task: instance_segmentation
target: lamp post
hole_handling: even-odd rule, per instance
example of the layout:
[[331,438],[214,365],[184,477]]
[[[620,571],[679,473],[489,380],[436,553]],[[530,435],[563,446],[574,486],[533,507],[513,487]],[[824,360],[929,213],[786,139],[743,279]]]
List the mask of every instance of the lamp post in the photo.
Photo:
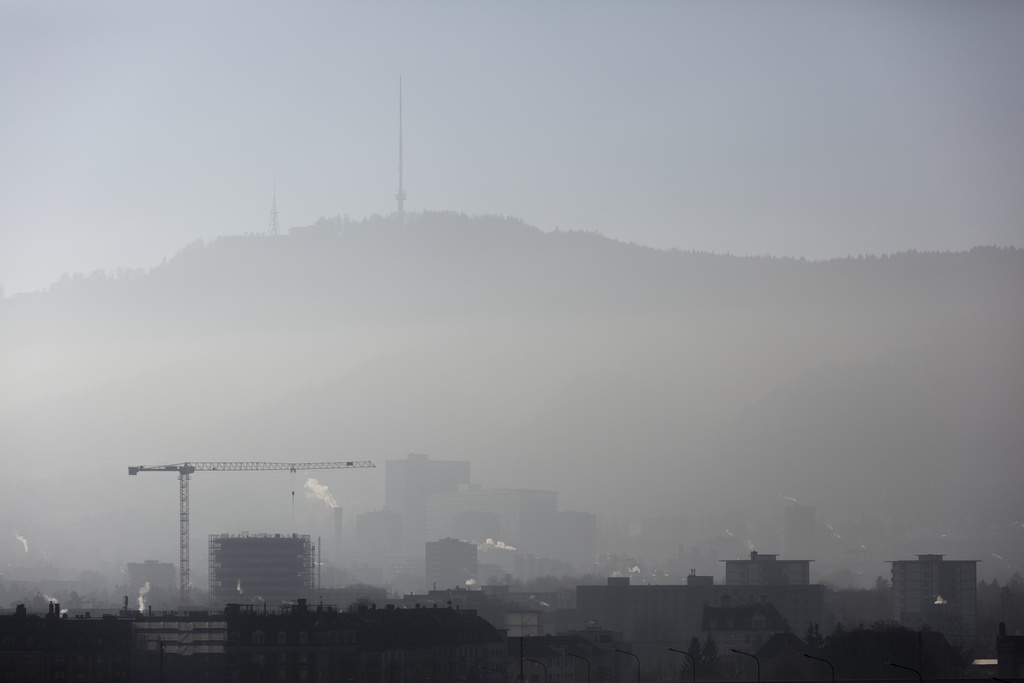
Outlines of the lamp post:
[[565,651],[564,654],[578,659],[582,659],[586,663],[587,667],[587,683],[590,683],[591,679],[591,669],[589,661],[586,657],[567,651]]
[[641,670],[640,659],[636,654],[616,648],[616,652],[628,655],[636,659],[637,665],[637,683],[640,683],[640,676]]
[[755,662],[757,666],[756,668],[757,672],[757,683],[760,683],[760,667],[758,658],[753,654],[730,648],[732,652],[746,656],[752,658]]
[[547,683],[548,679],[547,670],[546,666],[542,661],[526,658],[524,658],[524,661],[528,661],[537,664],[541,666],[544,672],[544,683]]
[[692,654],[688,652],[669,647],[668,650],[677,653],[684,655],[690,659],[691,665],[691,669],[692,679],[693,683],[697,682],[696,681],[696,664],[695,659]]
[[897,668],[909,671],[913,673],[917,676],[919,683],[923,683],[922,677],[919,671],[910,667],[905,666],[891,662],[886,662],[890,665]]
[[803,656],[810,659],[826,663],[830,667],[831,673],[831,679],[832,683],[835,683],[835,675],[834,668],[831,662],[827,660],[820,658],[804,653]]
[[506,672],[495,668],[481,665],[478,665],[478,668],[481,669],[490,671],[501,674],[504,678],[507,683],[508,680],[508,676]]

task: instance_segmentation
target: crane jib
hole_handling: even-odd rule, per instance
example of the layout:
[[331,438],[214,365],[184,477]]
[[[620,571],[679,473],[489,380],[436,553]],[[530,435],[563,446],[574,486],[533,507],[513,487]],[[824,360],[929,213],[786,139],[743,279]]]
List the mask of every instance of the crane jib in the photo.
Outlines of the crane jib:
[[128,475],[136,475],[140,472],[152,471],[165,472],[177,472],[179,476],[179,572],[180,607],[189,606],[190,584],[189,519],[189,479],[191,474],[201,471],[285,471],[337,469],[364,468],[376,467],[371,461],[359,461],[284,463],[244,461],[240,462],[190,462],[153,466],[129,466]]

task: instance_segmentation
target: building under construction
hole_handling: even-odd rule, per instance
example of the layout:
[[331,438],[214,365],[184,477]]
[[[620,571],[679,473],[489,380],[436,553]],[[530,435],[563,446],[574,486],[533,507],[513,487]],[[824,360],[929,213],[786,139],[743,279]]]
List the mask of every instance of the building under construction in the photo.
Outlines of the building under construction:
[[275,534],[241,535],[224,534],[209,536],[209,575],[211,604],[215,606],[230,603],[246,603],[276,606],[309,597],[314,587],[314,550],[308,535],[292,534]]

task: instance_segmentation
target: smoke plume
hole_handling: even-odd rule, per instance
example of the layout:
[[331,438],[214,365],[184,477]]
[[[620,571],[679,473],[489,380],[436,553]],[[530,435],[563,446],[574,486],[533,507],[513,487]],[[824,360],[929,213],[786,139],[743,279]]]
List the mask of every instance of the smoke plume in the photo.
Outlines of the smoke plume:
[[140,589],[138,599],[138,610],[140,613],[144,611],[145,607],[145,603],[144,596],[147,595],[150,590],[151,586],[150,582],[147,581],[144,586]]
[[334,508],[338,507],[338,503],[329,491],[328,486],[320,484],[316,478],[308,478],[305,484],[305,488],[308,489],[307,493],[307,497],[321,500],[326,503],[329,507]]

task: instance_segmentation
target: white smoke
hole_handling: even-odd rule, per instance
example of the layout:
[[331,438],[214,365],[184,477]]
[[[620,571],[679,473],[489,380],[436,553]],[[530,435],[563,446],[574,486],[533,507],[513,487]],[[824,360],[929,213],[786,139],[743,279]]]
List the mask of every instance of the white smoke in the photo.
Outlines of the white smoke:
[[628,569],[628,570],[630,574],[634,573],[638,573],[638,575],[641,571],[639,567],[640,566],[634,566]]
[[335,498],[329,491],[328,486],[320,484],[316,478],[308,478],[305,484],[305,488],[308,489],[307,498],[318,499],[322,501],[332,508],[337,508],[338,504]]
[[23,544],[25,554],[28,553],[28,543],[26,538],[19,534],[20,533],[15,532],[15,538]]
[[239,594],[243,594],[243,591],[240,578],[237,581],[236,585],[236,589]]
[[938,595],[933,603],[937,605],[942,605],[947,604],[947,601],[940,595]]
[[477,581],[475,579],[471,578],[465,581],[465,585],[471,587],[477,585]]
[[145,607],[145,603],[144,596],[148,594],[152,585],[147,581],[144,586],[140,589],[138,599],[138,610],[140,613],[144,611]]
[[493,548],[497,549],[515,551],[515,547],[507,544],[502,541],[496,541],[491,538],[487,538],[484,544],[479,545],[478,550],[485,550],[489,548]]
[[[55,598],[48,595],[44,595],[44,600],[49,603],[56,605],[60,602]],[[69,609],[65,608],[58,611],[62,615],[68,614],[68,610]]]
[[798,504],[798,500],[790,496],[783,496],[783,500],[789,501],[795,504]]

